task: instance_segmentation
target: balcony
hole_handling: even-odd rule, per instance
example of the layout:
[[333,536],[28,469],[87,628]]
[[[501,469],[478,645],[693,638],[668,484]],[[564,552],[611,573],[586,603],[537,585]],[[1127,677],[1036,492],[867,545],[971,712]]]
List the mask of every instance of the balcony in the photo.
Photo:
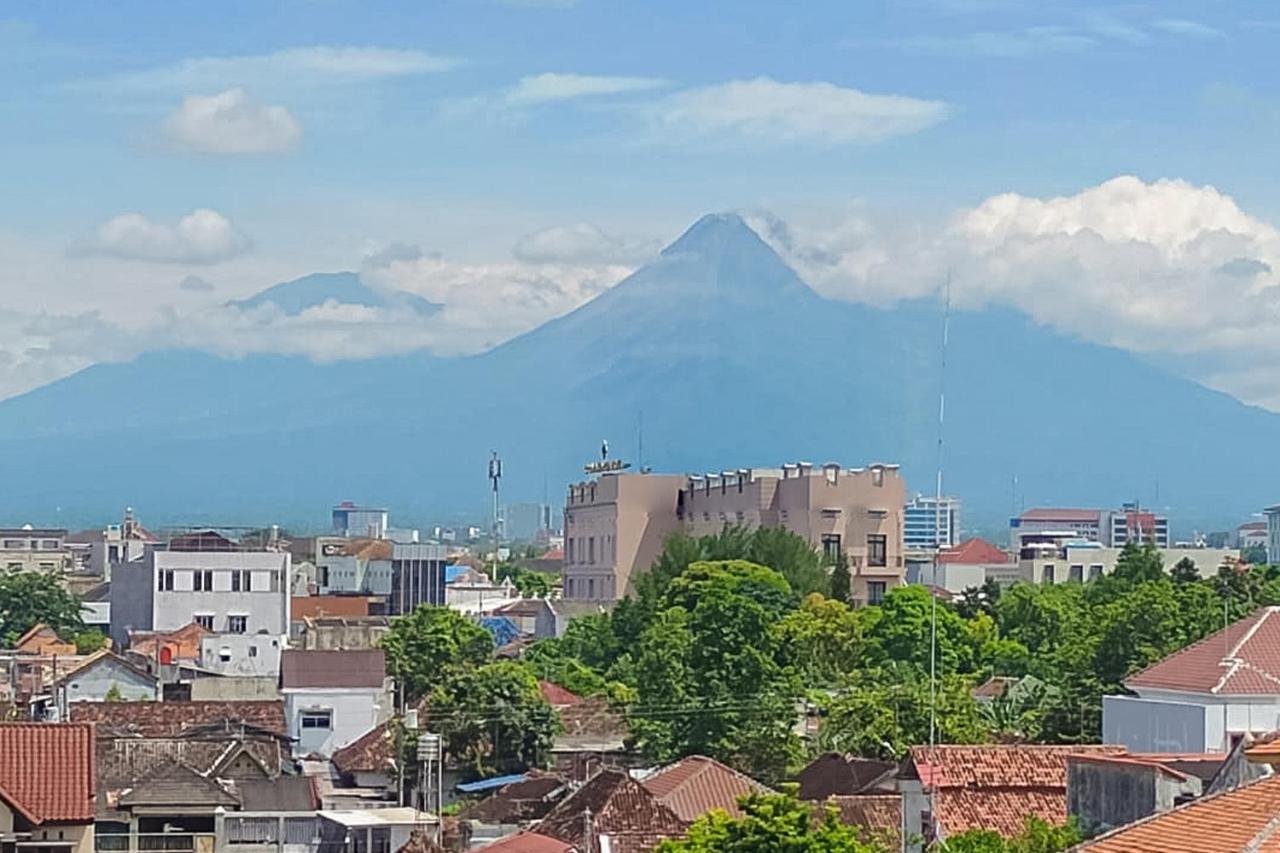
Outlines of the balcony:
[[99,853],[212,853],[215,849],[215,835],[211,833],[114,833],[114,834],[95,834],[95,850]]

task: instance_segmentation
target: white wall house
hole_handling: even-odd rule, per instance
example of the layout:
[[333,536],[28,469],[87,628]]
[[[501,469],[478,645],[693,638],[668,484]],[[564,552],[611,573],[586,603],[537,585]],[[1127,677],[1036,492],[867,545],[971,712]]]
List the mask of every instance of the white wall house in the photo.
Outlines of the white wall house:
[[[287,635],[291,558],[287,551],[242,550],[223,540],[224,545],[206,544],[207,550],[149,547],[143,559],[116,565],[111,586],[112,637],[122,648],[127,642],[129,631],[172,631],[194,622],[214,633]],[[202,541],[212,543],[217,541],[210,537]]]
[[203,668],[225,676],[244,676],[251,677],[274,676],[279,675],[284,639],[280,635],[260,634],[238,634],[221,633],[201,636],[199,663]]
[[1267,607],[1129,677],[1123,684],[1137,696],[1107,696],[1103,703],[1103,743],[1124,745],[1134,752],[1183,753],[1226,752],[1241,738],[1260,735],[1280,729],[1280,607]]
[[296,756],[317,755],[327,758],[390,717],[393,710],[391,683],[385,673],[385,659],[382,650],[294,650],[284,650],[281,660],[281,688],[290,735],[295,739],[294,750]]
[[61,719],[67,719],[65,712],[69,704],[80,702],[127,701],[155,701],[159,695],[157,678],[112,652],[104,650],[91,655],[73,669],[58,679],[55,686],[59,708],[63,713]]

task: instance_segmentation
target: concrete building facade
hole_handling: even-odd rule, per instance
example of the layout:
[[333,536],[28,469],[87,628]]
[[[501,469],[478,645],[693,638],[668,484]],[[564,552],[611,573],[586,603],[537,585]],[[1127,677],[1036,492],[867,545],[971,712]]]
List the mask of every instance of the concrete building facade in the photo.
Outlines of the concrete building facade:
[[[1086,582],[1111,573],[1114,569],[1123,550],[1118,547],[1104,547],[1091,543],[1068,539],[1064,541],[1029,544],[1020,549],[1016,579],[1036,583]],[[1222,565],[1233,565],[1239,561],[1239,551],[1235,549],[1193,548],[1159,548],[1164,570],[1169,571],[1181,560],[1187,559],[1195,564],[1201,577],[1212,577]],[[1003,577],[995,579],[1003,584],[1009,580]]]
[[637,473],[606,473],[594,479],[569,486],[564,515],[565,532],[564,595],[567,599],[590,600],[614,600],[627,595],[636,572],[647,570],[661,552],[664,538],[681,527],[677,513],[681,490],[685,483],[684,476]]
[[40,572],[48,573],[69,571],[72,567],[70,553],[66,544],[67,529],[37,528],[27,525],[19,528],[0,528],[0,568],[7,571]]
[[288,634],[290,555],[287,551],[219,550],[170,550],[152,546],[142,559],[116,565],[111,590],[112,637],[121,649],[127,645],[129,631],[173,631],[195,622],[211,632],[233,634],[266,634],[281,638]]
[[959,544],[959,526],[960,502],[958,498],[943,496],[940,501],[936,496],[917,495],[905,504],[903,519],[903,533],[904,547],[908,550],[916,549],[931,550],[938,547],[949,548]]
[[365,537],[375,539],[385,538],[388,528],[389,512],[384,508],[359,506],[349,501],[344,501],[333,508],[332,515],[332,528],[335,535],[343,537]]

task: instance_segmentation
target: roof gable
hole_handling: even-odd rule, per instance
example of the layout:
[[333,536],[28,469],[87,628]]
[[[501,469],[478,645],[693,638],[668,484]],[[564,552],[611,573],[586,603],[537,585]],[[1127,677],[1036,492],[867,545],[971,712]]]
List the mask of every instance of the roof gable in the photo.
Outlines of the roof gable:
[[1280,695],[1280,607],[1266,607],[1128,677],[1123,684],[1131,689],[1144,688],[1226,695]]
[[53,821],[92,822],[95,812],[95,768],[93,727],[89,725],[40,723],[0,723],[0,794],[26,819],[36,824]]
[[714,809],[721,809],[737,819],[744,816],[738,802],[741,797],[752,794],[767,793],[771,789],[711,758],[694,755],[661,769],[641,782],[642,786],[684,821],[691,822]]
[[[561,802],[538,824],[537,831],[579,847],[586,848],[586,813],[590,813],[589,823],[594,836],[605,834],[612,836],[643,835],[647,837],[677,837],[684,834],[688,824],[625,773],[607,769],[595,775],[576,792]],[[594,837],[589,841],[593,849],[600,849]]]
[[980,538],[972,538],[954,547],[942,551],[938,558],[942,564],[970,565],[993,564],[1004,564],[1010,562],[1009,555],[997,546]]
[[82,677],[93,669],[100,668],[109,669],[131,678],[138,683],[154,686],[157,680],[155,676],[136,666],[124,658],[108,650],[104,649],[91,655],[69,671],[59,677],[55,684],[63,684],[73,679]]

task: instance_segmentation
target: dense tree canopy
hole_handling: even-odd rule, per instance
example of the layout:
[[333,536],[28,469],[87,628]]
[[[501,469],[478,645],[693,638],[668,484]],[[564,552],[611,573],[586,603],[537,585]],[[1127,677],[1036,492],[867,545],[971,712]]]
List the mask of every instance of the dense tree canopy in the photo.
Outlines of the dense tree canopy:
[[842,824],[831,809],[816,815],[808,805],[782,794],[748,796],[742,803],[744,816],[736,820],[717,810],[697,820],[691,827],[685,839],[664,841],[656,848],[656,853],[889,853],[890,845],[870,837],[862,830]]
[[32,572],[5,571],[0,574],[0,638],[8,647],[36,624],[44,623],[64,637],[72,637],[85,629],[81,615],[82,606],[78,598],[64,588],[59,577],[51,574]]
[[421,606],[410,614],[393,620],[390,631],[382,640],[389,670],[412,699],[424,696],[434,687],[472,667],[483,664],[491,658],[494,648],[493,636],[486,630],[456,611],[445,607]]

